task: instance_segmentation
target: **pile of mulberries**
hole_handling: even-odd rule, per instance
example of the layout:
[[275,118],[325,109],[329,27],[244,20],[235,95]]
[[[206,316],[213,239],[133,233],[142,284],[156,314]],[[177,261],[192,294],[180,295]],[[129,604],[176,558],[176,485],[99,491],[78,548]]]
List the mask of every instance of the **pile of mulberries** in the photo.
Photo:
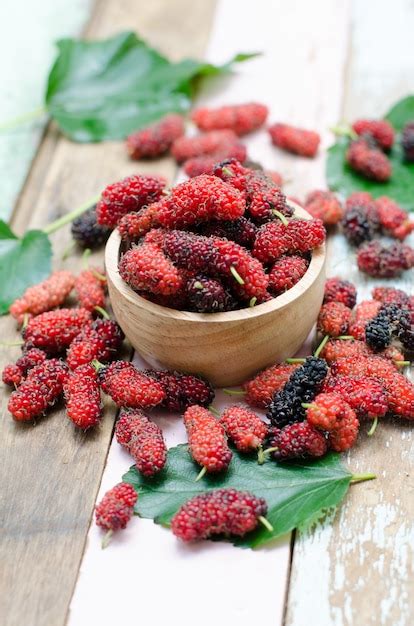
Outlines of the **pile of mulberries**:
[[[125,181],[121,181],[118,195],[115,184],[111,186],[111,195],[118,198],[113,217],[123,214],[119,224],[119,231],[125,243],[124,250],[119,262],[120,277],[137,293],[158,304],[165,304],[170,308],[206,313],[223,312],[262,304],[291,288],[306,274],[313,250],[325,242],[326,232],[321,219],[300,219],[293,216],[293,212],[279,186],[261,171],[249,169],[233,158],[216,165],[211,173],[197,176],[172,188],[170,192],[134,212],[123,212],[121,197],[130,198]],[[109,206],[106,202],[106,217],[108,222]]]

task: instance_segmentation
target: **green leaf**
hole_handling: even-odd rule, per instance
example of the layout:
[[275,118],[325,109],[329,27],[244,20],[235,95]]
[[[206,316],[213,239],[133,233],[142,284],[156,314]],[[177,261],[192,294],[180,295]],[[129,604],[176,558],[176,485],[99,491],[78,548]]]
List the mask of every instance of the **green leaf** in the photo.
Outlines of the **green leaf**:
[[345,154],[349,143],[348,139],[341,137],[334,145],[329,148],[326,167],[327,182],[330,189],[339,193],[346,197],[356,191],[366,191],[372,194],[374,198],[384,195],[388,195],[408,211],[414,211],[414,163],[404,162],[399,137],[389,156],[392,164],[393,173],[389,181],[384,183],[380,183],[366,179],[350,168],[345,159]]
[[385,117],[393,126],[397,131],[401,131],[405,124],[410,121],[414,121],[414,95],[410,95],[397,102],[388,112]]
[[27,287],[40,281],[50,275],[52,251],[50,241],[44,232],[37,230],[33,230],[26,232],[23,238],[19,239],[5,222],[0,219],[0,315],[6,314],[12,302],[24,292]]
[[273,533],[261,527],[242,539],[233,542],[237,545],[254,547],[262,545],[286,533],[312,518],[318,512],[336,505],[343,499],[353,476],[341,465],[339,454],[332,453],[314,462],[301,462],[278,464],[270,460],[259,466],[256,457],[243,455],[235,452],[228,471],[223,475],[205,475],[199,482],[195,481],[200,469],[190,458],[187,445],[180,445],[169,450],[167,466],[161,474],[150,479],[144,477],[133,467],[123,476],[123,480],[131,484],[139,495],[136,511],[141,517],[154,519],[157,524],[168,525],[180,506],[192,497],[203,492],[218,488],[231,487],[250,492],[257,496],[265,498],[269,508],[267,518],[274,527]]
[[46,103],[50,113],[64,133],[75,141],[86,142],[125,138],[129,133],[158,119],[169,112],[185,113],[190,107],[196,81],[200,78],[230,71],[233,63],[249,59],[256,54],[240,54],[222,67],[187,59],[174,64],[132,32],[124,32],[105,40],[89,42],[72,39],[64,39],[58,42],[59,53],[50,73],[46,93]]

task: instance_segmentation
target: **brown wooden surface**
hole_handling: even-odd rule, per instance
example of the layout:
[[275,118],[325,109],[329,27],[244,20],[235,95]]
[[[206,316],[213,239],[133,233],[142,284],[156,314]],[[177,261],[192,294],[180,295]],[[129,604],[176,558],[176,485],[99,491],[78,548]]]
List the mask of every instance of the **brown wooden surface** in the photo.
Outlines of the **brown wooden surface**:
[[[0,465],[3,518],[1,522],[2,537],[0,559],[1,578],[0,623],[9,626],[59,626],[65,622],[83,551],[87,532],[111,437],[115,412],[108,406],[101,427],[95,432],[83,433],[75,430],[61,409],[57,409],[34,425],[15,424],[7,412],[8,393],[3,393],[0,432],[3,448]],[[162,173],[171,180],[175,171],[173,161],[166,159],[155,164],[135,164],[128,160],[122,142],[82,145],[73,144],[58,134],[53,125],[47,132],[13,216],[12,227],[20,234],[26,227],[41,227],[92,197],[110,182],[137,171]],[[135,30],[176,60],[187,55],[202,56],[214,9],[214,1],[175,0],[174,4],[167,1],[101,0],[96,6],[86,32],[86,36],[97,37],[107,36],[124,29]],[[72,256],[62,264],[59,257],[71,239],[68,226],[52,236],[56,266],[76,270],[80,267],[80,256]],[[18,338],[14,324],[8,316],[0,319],[0,334],[3,340]],[[1,351],[0,367],[19,356],[19,347]],[[93,258],[103,258],[103,251]]]

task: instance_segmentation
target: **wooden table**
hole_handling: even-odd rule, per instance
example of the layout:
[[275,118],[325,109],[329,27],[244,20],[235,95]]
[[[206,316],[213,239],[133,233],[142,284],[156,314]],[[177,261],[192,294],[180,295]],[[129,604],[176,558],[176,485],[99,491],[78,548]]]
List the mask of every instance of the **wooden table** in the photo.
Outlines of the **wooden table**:
[[[3,449],[0,461],[2,486],[0,566],[1,576],[0,623],[5,626],[51,626],[113,623],[111,610],[132,623],[148,621],[156,626],[167,616],[183,625],[231,622],[243,625],[255,621],[294,626],[408,626],[414,622],[413,547],[414,543],[412,470],[414,461],[412,429],[405,423],[384,422],[370,442],[363,436],[345,460],[354,472],[374,471],[378,480],[352,488],[342,508],[259,555],[227,547],[206,547],[177,557],[176,576],[168,550],[171,539],[167,532],[146,521],[136,520],[110,555],[96,556],[97,535],[92,527],[86,541],[96,498],[103,474],[102,490],[118,481],[129,460],[115,446],[110,447],[115,414],[109,405],[102,426],[96,433],[77,433],[59,410],[32,427],[16,425],[6,412],[8,392],[2,392],[1,438]],[[134,29],[173,58],[208,55],[209,60],[223,61],[239,50],[262,50],[265,56],[241,67],[235,77],[204,88],[200,101],[218,103],[257,99],[271,106],[271,120],[288,121],[320,130],[325,148],[333,141],[328,128],[342,119],[383,114],[392,102],[413,90],[414,60],[411,49],[414,26],[414,7],[411,0],[379,1],[282,0],[246,2],[234,0],[152,0],[100,0],[93,6],[84,35],[102,38],[123,29]],[[175,164],[167,158],[153,165],[128,162],[122,143],[76,145],[63,138],[52,124],[47,127],[13,211],[11,223],[16,232],[45,224],[91,197],[108,183],[138,170],[163,172],[172,182],[177,174]],[[250,156],[285,175],[287,193],[301,198],[311,189],[324,187],[325,150],[313,161],[287,156],[271,148],[264,133],[248,139]],[[361,295],[368,296],[374,282],[363,280],[341,236],[330,237],[330,272],[357,281]],[[70,240],[69,228],[54,234],[55,266],[77,270],[81,264],[76,256],[62,263],[59,256]],[[0,319],[2,339],[17,338],[14,323],[7,317]],[[195,599],[188,594],[189,574],[200,583]],[[18,356],[17,347],[1,353],[1,365]],[[243,562],[248,582],[241,589],[243,579],[237,566]],[[167,434],[171,443],[181,435],[173,429]],[[8,146],[17,138],[13,135],[0,137]],[[151,560],[150,542],[156,567],[145,570]],[[22,175],[20,168],[13,189],[9,192],[11,198]],[[400,286],[413,289],[409,275]],[[170,578],[163,578],[164,554]],[[63,4],[62,11],[74,12],[76,7]],[[133,590],[132,596],[123,597],[123,589]],[[138,590],[133,586],[135,575],[140,582]],[[72,26],[83,20],[72,16]]]

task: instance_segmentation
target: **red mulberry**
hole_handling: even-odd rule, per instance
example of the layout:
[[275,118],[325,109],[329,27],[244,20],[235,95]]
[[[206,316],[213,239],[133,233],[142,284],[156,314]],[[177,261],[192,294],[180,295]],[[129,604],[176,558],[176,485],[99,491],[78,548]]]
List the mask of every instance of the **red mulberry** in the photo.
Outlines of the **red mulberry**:
[[56,402],[59,400],[62,394],[64,385],[67,379],[69,370],[64,362],[58,359],[46,360],[42,363],[29,370],[27,377],[15,391],[10,396],[8,404],[8,409],[16,421],[27,421],[39,417]]
[[95,510],[96,522],[97,526],[108,532],[104,540],[101,547],[106,547],[108,540],[113,532],[122,529],[124,529],[133,515],[133,508],[137,500],[137,494],[131,485],[124,483],[119,483],[105,494],[100,503],[96,506]]
[[268,428],[264,422],[250,409],[240,406],[235,405],[226,409],[221,416],[220,422],[223,426],[229,438],[240,452],[250,452],[261,446],[267,434]]
[[305,258],[295,255],[290,256],[281,256],[274,264],[269,275],[269,290],[277,295],[291,289],[305,274],[308,268],[308,262]]
[[281,390],[292,374],[300,365],[286,364],[282,363],[271,366],[260,372],[252,379],[243,384],[243,388],[246,393],[244,400],[252,406],[266,409],[270,403],[274,395],[277,391]]
[[201,313],[214,313],[232,310],[237,307],[236,302],[230,294],[218,280],[202,276],[198,276],[188,281],[186,288],[188,300],[191,310]]
[[274,427],[270,429],[269,444],[272,449],[275,448],[272,452],[272,459],[281,461],[299,458],[320,457],[325,455],[328,449],[327,442],[323,434],[310,425],[307,421],[298,423],[288,424],[282,429]]
[[211,404],[215,396],[214,391],[209,382],[198,376],[162,370],[153,370],[145,370],[146,375],[160,382],[165,392],[165,397],[162,403],[164,407],[171,411],[180,412],[195,404],[206,407]]
[[165,199],[150,205],[142,209],[138,212],[131,212],[124,215],[120,220],[118,224],[118,230],[122,239],[125,240],[131,240],[133,241],[138,239],[150,231],[152,228],[157,226],[158,215],[158,211],[165,201]]
[[122,257],[119,263],[119,270],[121,278],[131,287],[135,290],[141,290],[163,295],[170,295],[179,291],[182,285],[182,279],[177,269],[158,247],[152,244],[145,244],[129,249]]
[[308,407],[306,413],[307,420],[313,427],[330,432],[335,430],[342,426],[345,422],[353,423],[356,416],[355,412],[340,394],[332,392],[326,393],[318,394],[313,401]]
[[111,228],[115,228],[122,217],[130,212],[138,211],[143,207],[152,203],[160,199],[166,184],[166,182],[163,178],[156,176],[134,175],[106,187],[96,208],[98,223]]
[[29,370],[46,360],[46,353],[36,348],[33,348],[26,351],[22,356],[17,359],[16,363],[12,364],[6,365],[2,373],[2,379],[5,384],[16,387],[24,380]]
[[352,312],[349,308],[340,302],[329,302],[322,305],[318,316],[317,327],[321,333],[335,337],[346,334],[350,323]]
[[315,218],[321,219],[325,226],[332,226],[337,224],[341,219],[343,215],[343,208],[341,203],[334,193],[327,191],[316,190],[306,196],[305,209]]
[[83,331],[73,340],[67,352],[67,362],[70,368],[73,370],[82,365],[90,363],[94,360],[105,362],[112,360],[116,355],[121,345],[124,338],[124,334],[118,324],[114,320],[97,319],[91,326],[85,327]]
[[81,366],[69,375],[68,379],[64,386],[67,414],[70,420],[78,427],[85,430],[98,424],[102,416],[102,410],[99,385],[97,372],[91,364],[87,364]]
[[351,309],[355,306],[357,298],[357,291],[355,286],[349,281],[341,279],[337,277],[328,278],[325,284],[324,299],[324,303],[333,302],[339,302]]
[[368,321],[376,316],[381,306],[381,304],[373,300],[367,300],[358,304],[354,312],[352,321],[349,326],[348,333],[358,340],[365,340],[365,328]]
[[183,167],[184,171],[190,178],[204,174],[212,174],[215,165],[225,159],[234,158],[241,162],[245,161],[247,157],[247,149],[242,143],[238,142],[236,143],[229,143],[226,147],[222,147],[219,151],[212,154],[193,157],[185,161]]
[[330,376],[325,381],[322,390],[323,393],[329,393],[339,394],[354,410],[359,418],[368,418],[372,419],[384,416],[388,409],[388,395],[381,384],[374,379],[356,376]]
[[388,246],[378,241],[374,241],[364,245],[358,250],[357,257],[358,269],[372,277],[391,278],[399,276],[405,270],[411,269],[414,265],[414,249],[407,245],[398,242]]
[[103,270],[99,269],[89,269],[81,272],[76,279],[75,284],[75,288],[76,296],[80,306],[91,312],[95,311],[96,307],[105,308],[105,289],[106,281],[103,275]]
[[322,244],[325,240],[326,236],[326,232],[322,222],[314,219],[310,220],[291,219],[286,226],[280,221],[267,223],[259,229],[253,249],[253,255],[263,263],[268,263],[276,260],[286,253],[299,253],[303,254],[312,250]]
[[390,150],[394,142],[394,137],[395,135],[394,130],[390,123],[385,120],[374,120],[360,119],[353,123],[352,128],[358,136],[366,135],[370,135],[375,141],[380,148],[386,151]]
[[184,424],[187,431],[189,446],[189,450],[194,461],[205,468],[208,473],[224,471],[229,465],[232,457],[232,453],[227,444],[224,430],[222,426],[208,410],[196,405],[188,407],[184,414]]
[[167,450],[161,429],[153,422],[148,419],[140,410],[134,409],[123,409],[116,425],[115,433],[118,443],[124,446],[131,455],[139,472],[145,476],[153,476],[164,468],[167,457]]
[[191,119],[198,127],[201,131],[208,131],[222,129],[231,129],[238,135],[243,135],[253,131],[259,128],[265,123],[268,113],[268,109],[265,105],[253,102],[247,104],[223,106],[217,109],[201,108],[195,110],[191,115]]
[[206,539],[215,535],[234,536],[242,536],[256,528],[260,518],[267,514],[267,506],[264,498],[258,498],[247,492],[243,492],[232,489],[221,489],[195,496],[182,506],[172,519],[171,526],[173,534],[185,542]]
[[376,206],[381,227],[385,234],[403,241],[414,229],[414,221],[411,221],[406,211],[401,208],[398,204],[386,196],[382,196],[375,201]]
[[150,408],[161,404],[165,398],[166,395],[162,385],[157,381],[145,375],[137,370],[132,363],[121,361],[116,361],[102,368],[99,372],[99,377],[103,391],[110,396],[117,405],[121,407],[125,406],[133,408]]
[[278,123],[269,127],[268,131],[270,135],[273,144],[281,149],[303,156],[312,158],[316,155],[320,142],[320,135],[316,132],[295,127],[284,124]]
[[225,130],[216,130],[192,137],[181,137],[174,141],[171,151],[172,155],[179,163],[198,156],[216,154],[227,147],[238,143],[238,136],[231,130]]
[[26,344],[39,348],[49,353],[58,353],[66,349],[82,330],[91,323],[92,319],[90,312],[82,308],[74,309],[60,309],[43,313],[30,320],[23,332],[23,337]]
[[21,324],[25,316],[35,316],[47,311],[49,311],[63,304],[65,300],[74,287],[75,279],[74,275],[68,271],[63,270],[54,272],[47,279],[36,285],[29,287],[24,293],[22,297],[14,301],[10,308],[10,314]]
[[351,142],[346,154],[346,160],[351,168],[366,178],[380,182],[385,182],[390,179],[392,172],[391,164],[386,155],[371,142],[366,140],[365,137]]
[[133,159],[137,160],[145,158],[155,158],[163,155],[169,150],[173,142],[184,134],[184,124],[182,116],[177,114],[171,114],[164,117],[156,123],[146,127],[129,135],[126,141],[126,146],[129,156]]

